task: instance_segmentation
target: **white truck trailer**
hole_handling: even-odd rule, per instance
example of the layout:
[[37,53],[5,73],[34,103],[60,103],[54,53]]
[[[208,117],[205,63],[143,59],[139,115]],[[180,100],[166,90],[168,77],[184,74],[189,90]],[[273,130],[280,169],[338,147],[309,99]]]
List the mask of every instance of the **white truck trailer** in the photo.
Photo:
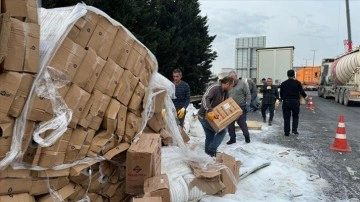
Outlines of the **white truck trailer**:
[[261,80],[263,78],[273,78],[273,85],[280,85],[283,81],[287,80],[287,71],[293,68],[293,62],[294,46],[287,46],[283,47],[273,47],[263,48],[257,49],[257,74],[256,85],[262,85]]
[[340,56],[333,59],[331,58],[323,59],[321,69],[321,73],[319,83],[318,95],[325,98],[334,97],[336,102],[347,106],[354,102],[360,102],[360,47],[355,50],[346,54]]

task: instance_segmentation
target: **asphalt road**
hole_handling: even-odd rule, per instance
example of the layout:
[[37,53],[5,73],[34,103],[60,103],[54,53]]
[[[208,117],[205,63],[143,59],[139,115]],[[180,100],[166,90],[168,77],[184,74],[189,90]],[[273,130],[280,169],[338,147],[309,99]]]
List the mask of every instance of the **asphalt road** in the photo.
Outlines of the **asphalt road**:
[[[301,151],[314,163],[310,166],[315,166],[318,171],[318,175],[329,182],[330,186],[323,191],[329,201],[337,201],[360,200],[360,104],[353,106],[346,107],[335,102],[334,99],[326,99],[318,97],[316,91],[307,91],[308,95],[312,96],[315,109],[311,110],[306,108],[307,105],[302,105],[300,110],[299,131],[299,135],[290,134],[289,138],[284,136],[283,127],[283,123],[281,105],[279,107],[280,109],[276,111],[273,123],[278,130],[274,136],[265,140],[267,143],[280,145]],[[347,141],[353,151],[349,153],[338,152],[328,149],[334,142],[340,114],[344,116]],[[262,120],[259,110],[256,112],[251,112],[248,119],[260,121]]]

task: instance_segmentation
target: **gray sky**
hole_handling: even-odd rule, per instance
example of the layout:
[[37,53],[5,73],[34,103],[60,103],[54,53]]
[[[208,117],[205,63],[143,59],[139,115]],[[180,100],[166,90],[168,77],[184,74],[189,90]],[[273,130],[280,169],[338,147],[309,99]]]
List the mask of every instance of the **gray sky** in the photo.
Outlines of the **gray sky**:
[[[239,37],[266,36],[266,47],[285,46],[295,46],[294,61],[294,66],[312,65],[313,61],[313,54],[315,49],[315,65],[320,65],[322,58],[329,57],[333,57],[344,52],[343,40],[347,38],[346,12],[345,5],[345,0],[200,0],[201,15],[208,17],[208,22],[210,35],[217,35],[212,45],[213,50],[217,51],[218,57],[213,63],[213,72],[219,73],[221,68],[234,68],[235,64],[235,38]],[[352,35],[353,46],[360,46],[360,4],[360,0],[350,0],[350,11]]]

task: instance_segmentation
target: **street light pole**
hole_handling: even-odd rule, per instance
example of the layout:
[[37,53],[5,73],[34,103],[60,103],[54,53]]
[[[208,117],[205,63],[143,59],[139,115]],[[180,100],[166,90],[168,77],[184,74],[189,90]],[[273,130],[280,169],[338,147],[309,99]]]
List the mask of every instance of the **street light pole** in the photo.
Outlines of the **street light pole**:
[[313,52],[313,65],[314,67],[315,56],[315,52],[319,50],[312,50]]

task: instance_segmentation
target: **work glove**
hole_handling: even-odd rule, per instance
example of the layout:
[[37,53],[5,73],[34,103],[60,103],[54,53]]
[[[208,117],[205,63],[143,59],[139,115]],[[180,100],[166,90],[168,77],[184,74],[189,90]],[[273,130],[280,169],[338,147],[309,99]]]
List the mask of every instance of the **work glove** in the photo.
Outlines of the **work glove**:
[[163,118],[165,119],[167,114],[166,109],[162,109],[162,112],[161,113]]
[[217,116],[214,112],[211,112],[207,113],[207,117],[210,121],[214,121],[213,120],[218,118],[218,114]]
[[185,108],[180,108],[182,109],[178,110],[177,115],[179,119],[182,119],[184,117],[185,113]]
[[246,113],[250,112],[251,110],[250,105],[246,105],[246,109],[245,107],[246,111]]
[[271,86],[267,86],[267,89],[270,90],[271,88]]
[[278,107],[280,103],[279,99],[277,99],[276,98],[275,107]]

